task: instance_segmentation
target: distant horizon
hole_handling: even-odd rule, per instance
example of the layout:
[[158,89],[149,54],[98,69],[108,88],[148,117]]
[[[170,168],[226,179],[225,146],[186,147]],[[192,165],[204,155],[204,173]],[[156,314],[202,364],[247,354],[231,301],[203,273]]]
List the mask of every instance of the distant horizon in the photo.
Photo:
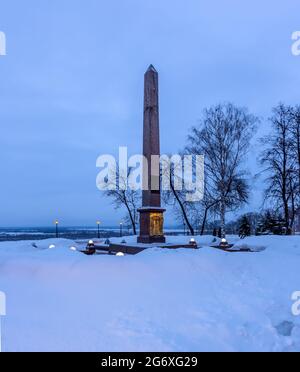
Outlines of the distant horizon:
[[[0,230],[11,229],[55,229],[55,225],[47,225],[43,226],[34,225],[30,226],[0,226]],[[69,225],[64,225],[63,224],[59,225],[60,228],[69,229],[73,229],[71,228],[78,229],[91,229],[96,230],[98,229],[96,225],[79,225],[75,226]],[[112,228],[119,229],[121,225],[101,225],[100,230]],[[181,228],[181,225],[165,225],[165,229]],[[125,229],[130,226],[130,228],[131,228],[130,224],[122,224]]]

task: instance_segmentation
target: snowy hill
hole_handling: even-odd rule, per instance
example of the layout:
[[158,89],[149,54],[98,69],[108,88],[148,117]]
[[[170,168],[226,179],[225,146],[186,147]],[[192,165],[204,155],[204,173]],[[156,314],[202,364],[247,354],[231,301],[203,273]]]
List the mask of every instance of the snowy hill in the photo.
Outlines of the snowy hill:
[[[2,346],[4,351],[300,351],[300,318],[292,314],[292,293],[300,290],[300,237],[249,237],[241,242],[234,238],[235,244],[259,248],[259,253],[229,253],[209,248],[213,237],[198,237],[197,239],[204,247],[198,250],[165,250],[154,248],[135,256],[120,257],[104,255],[90,257],[69,249],[76,243],[68,240],[49,240],[37,242],[35,248],[31,242],[0,243],[0,290],[7,294],[7,316],[2,319]],[[169,242],[187,241],[188,237],[172,237]],[[128,242],[133,238],[125,238]]]

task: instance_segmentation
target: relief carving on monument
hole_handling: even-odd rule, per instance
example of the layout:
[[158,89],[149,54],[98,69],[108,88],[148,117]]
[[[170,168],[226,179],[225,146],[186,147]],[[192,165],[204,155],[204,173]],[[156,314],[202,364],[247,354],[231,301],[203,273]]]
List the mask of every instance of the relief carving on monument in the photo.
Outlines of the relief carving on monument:
[[159,236],[163,235],[163,223],[164,219],[162,214],[160,213],[151,213],[150,216],[150,236]]

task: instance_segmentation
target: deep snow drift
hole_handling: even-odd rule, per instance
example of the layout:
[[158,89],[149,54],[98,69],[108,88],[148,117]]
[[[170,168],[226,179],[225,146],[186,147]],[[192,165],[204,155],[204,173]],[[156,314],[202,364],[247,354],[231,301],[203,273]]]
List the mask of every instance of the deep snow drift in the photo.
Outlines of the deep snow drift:
[[[0,243],[0,290],[7,294],[7,316],[2,319],[2,347],[4,351],[300,351],[300,318],[292,314],[292,293],[300,290],[300,237],[249,237],[238,244],[267,249],[257,253],[228,253],[208,247],[212,241],[212,237],[197,237],[198,241],[206,247],[198,250],[165,250],[154,248],[135,256],[120,257],[103,255],[89,257],[69,249],[76,243],[66,240],[49,240],[36,242],[37,249],[29,242]],[[187,243],[188,237],[173,237],[169,241]],[[52,243],[57,247],[48,249]],[[126,238],[127,242],[134,238]]]

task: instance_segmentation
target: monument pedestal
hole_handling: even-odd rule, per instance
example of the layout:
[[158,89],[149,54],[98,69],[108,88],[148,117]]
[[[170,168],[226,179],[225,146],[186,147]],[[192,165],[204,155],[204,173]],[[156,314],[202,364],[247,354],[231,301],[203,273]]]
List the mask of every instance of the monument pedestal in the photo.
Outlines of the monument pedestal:
[[138,210],[140,214],[140,235],[138,238],[138,243],[148,244],[157,243],[165,243],[166,241],[163,231],[163,226],[164,218],[163,214],[166,210],[162,208],[149,207],[145,207]]

